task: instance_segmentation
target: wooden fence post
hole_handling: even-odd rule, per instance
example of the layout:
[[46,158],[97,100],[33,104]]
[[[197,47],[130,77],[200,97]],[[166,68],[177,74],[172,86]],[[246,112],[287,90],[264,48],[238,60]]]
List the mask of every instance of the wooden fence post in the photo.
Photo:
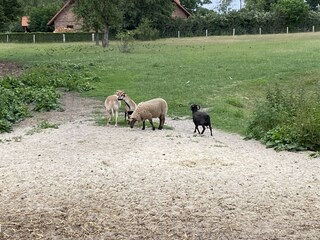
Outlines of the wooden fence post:
[[63,35],[63,43],[67,42],[66,41],[66,38],[64,33]]
[[287,27],[286,33],[288,34],[289,32],[289,28]]
[[235,27],[233,30],[233,36],[235,36]]
[[206,37],[208,37],[208,30],[206,28]]
[[37,35],[33,34],[33,43],[36,43],[36,36]]
[[178,38],[180,38],[180,31],[178,31]]

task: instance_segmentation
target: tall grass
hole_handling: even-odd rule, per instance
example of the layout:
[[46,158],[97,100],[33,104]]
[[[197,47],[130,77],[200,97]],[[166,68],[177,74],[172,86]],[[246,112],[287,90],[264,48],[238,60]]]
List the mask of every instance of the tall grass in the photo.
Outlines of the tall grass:
[[320,83],[316,90],[314,93],[298,87],[296,87],[289,89],[276,85],[268,90],[265,101],[261,101],[257,105],[249,125],[247,135],[249,138],[253,138],[261,140],[269,147],[281,150],[320,150]]
[[35,68],[39,66],[61,64],[59,65],[78,64],[85,67],[87,76],[98,76],[102,81],[92,82],[94,89],[83,94],[103,100],[106,96],[112,94],[118,89],[124,89],[137,102],[156,97],[162,97],[167,100],[169,107],[169,116],[192,116],[188,106],[192,103],[200,104],[202,108],[207,108],[212,119],[214,126],[224,130],[245,134],[248,123],[257,100],[265,98],[269,84],[276,83],[289,89],[298,84],[308,92],[312,92],[319,80],[318,60],[320,59],[320,33],[302,34],[221,37],[165,39],[149,42],[135,42],[133,50],[129,53],[122,53],[118,50],[119,42],[111,42],[110,49],[103,49],[90,43],[50,44],[0,44],[1,54],[0,60],[7,60],[18,61],[24,66]]

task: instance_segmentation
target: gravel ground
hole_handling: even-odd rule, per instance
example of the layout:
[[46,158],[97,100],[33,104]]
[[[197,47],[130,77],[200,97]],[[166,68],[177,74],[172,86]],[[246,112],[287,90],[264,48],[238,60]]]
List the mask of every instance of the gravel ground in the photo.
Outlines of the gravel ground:
[[[320,158],[309,158],[308,153],[277,152],[266,148],[257,141],[245,141],[242,137],[214,129],[212,138],[207,130],[203,136],[193,133],[193,124],[190,119],[180,120],[167,119],[166,124],[174,129],[157,130],[108,126],[99,126],[93,121],[95,112],[103,111],[103,102],[81,98],[73,94],[65,94],[62,99],[66,112],[39,113],[16,126],[13,133],[0,134],[0,239],[161,239],[320,239]],[[43,120],[59,124],[57,129],[43,129],[39,132],[35,132],[35,124]]]

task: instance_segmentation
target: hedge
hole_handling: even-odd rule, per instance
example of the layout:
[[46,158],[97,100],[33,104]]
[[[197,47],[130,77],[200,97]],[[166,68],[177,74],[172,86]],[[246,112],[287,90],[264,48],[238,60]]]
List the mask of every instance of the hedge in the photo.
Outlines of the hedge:
[[92,33],[87,33],[80,32],[76,33],[13,33],[7,34],[1,33],[0,36],[0,42],[3,43],[34,43],[32,42],[38,43],[59,42],[80,42],[91,41],[93,40]]

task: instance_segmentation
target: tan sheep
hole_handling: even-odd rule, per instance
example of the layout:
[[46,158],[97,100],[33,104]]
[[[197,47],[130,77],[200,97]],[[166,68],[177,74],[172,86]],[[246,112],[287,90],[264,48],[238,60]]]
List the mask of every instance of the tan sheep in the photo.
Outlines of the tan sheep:
[[128,116],[128,120],[135,109],[136,109],[137,105],[128,95],[127,93],[121,90],[120,89],[117,93],[118,99],[124,101],[126,105],[125,108],[125,122],[127,119]]
[[153,130],[155,130],[155,128],[152,121],[153,118],[158,118],[160,119],[159,128],[157,129],[162,129],[164,125],[165,119],[166,113],[167,115],[168,107],[167,103],[164,99],[160,98],[156,98],[151,100],[139,103],[136,109],[132,114],[129,121],[130,122],[130,126],[132,129],[136,121],[141,121],[143,122],[143,126],[142,130],[146,129],[145,128],[145,120],[149,120]]
[[120,91],[117,91],[115,95],[108,96],[105,101],[104,104],[106,110],[106,114],[107,124],[109,124],[110,123],[113,116],[115,116],[115,126],[117,126],[117,122],[119,110],[121,105],[121,103],[118,99],[118,92]]

